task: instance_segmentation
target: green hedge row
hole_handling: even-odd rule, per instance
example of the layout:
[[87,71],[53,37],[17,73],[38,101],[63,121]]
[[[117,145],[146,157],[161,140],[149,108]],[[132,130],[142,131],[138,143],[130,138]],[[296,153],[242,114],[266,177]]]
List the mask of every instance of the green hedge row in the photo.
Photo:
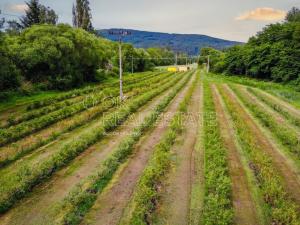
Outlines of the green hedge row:
[[155,210],[159,195],[158,187],[163,180],[170,167],[171,161],[171,155],[170,151],[178,135],[180,135],[184,125],[183,126],[184,115],[187,111],[187,107],[194,91],[197,86],[199,77],[197,76],[192,85],[189,89],[185,97],[178,107],[178,110],[172,119],[170,125],[168,129],[160,141],[155,147],[154,152],[147,166],[139,180],[133,198],[133,208],[129,224],[133,225],[142,224],[151,224],[151,220],[152,212]]
[[[114,81],[110,84],[106,84],[98,85],[93,87],[89,86],[85,88],[77,89],[61,94],[58,96],[45,99],[41,101],[35,101],[27,106],[27,110],[29,111],[30,110],[37,109],[59,102],[68,99],[87,94],[100,90],[105,87],[110,87],[117,86],[119,82],[118,80]],[[133,74],[137,77],[131,78],[133,77],[124,77],[124,81],[129,82],[131,83],[136,81],[138,78],[147,77],[151,77],[153,76],[150,72],[147,72],[143,73]],[[159,76],[159,73],[154,74]]]
[[[12,144],[1,149],[0,158],[0,168],[6,166],[11,163],[29,153],[44,145],[45,145],[56,139],[63,134],[71,131],[91,121],[99,116],[104,115],[102,114],[115,106],[119,106],[120,102],[118,96],[109,100],[105,101],[101,104],[97,106],[92,108],[88,111],[81,115],[76,116],[67,123],[63,123],[63,126],[59,126],[59,130],[55,131],[47,138],[43,137],[39,138],[31,144],[24,146],[21,144]],[[141,88],[136,88],[131,94],[127,96],[129,99],[133,98],[138,95],[162,86],[168,83],[170,87],[177,83],[179,79],[183,79],[183,76],[175,76],[170,79],[164,79],[159,82],[155,83],[151,86],[145,86]]]
[[202,220],[202,224],[207,225],[212,225],[217,223],[222,225],[233,224],[233,218],[232,189],[227,157],[227,152],[224,146],[216,113],[215,106],[210,85],[208,82],[204,82],[204,137],[203,137],[205,153],[204,164],[204,178],[205,182],[204,187],[204,202]]
[[[240,90],[234,86],[231,85],[232,90],[234,91],[239,98],[252,113],[263,125],[264,126],[269,129],[272,133],[287,149],[290,152],[297,158],[300,159],[300,139],[296,131],[292,130],[289,126],[286,125],[281,123],[279,124],[273,116],[258,105],[253,102],[240,92]],[[272,104],[271,102],[268,104]]]
[[[0,146],[17,140],[27,135],[31,134],[48,126],[56,122],[76,114],[83,111],[87,109],[95,106],[103,102],[107,96],[113,97],[119,95],[119,88],[112,91],[108,90],[91,95],[89,98],[84,99],[84,101],[78,103],[67,107],[65,107],[59,110],[37,118],[29,121],[24,122],[15,126],[13,126],[7,129],[0,129]],[[140,83],[130,85],[124,88],[124,92],[130,91],[135,88],[149,85],[149,82],[147,80]],[[160,78],[159,76],[155,81],[159,82]]]
[[270,224],[283,224],[296,225],[300,224],[300,219],[298,213],[298,206],[290,199],[283,186],[282,179],[278,174],[276,169],[272,163],[272,159],[265,153],[263,148],[257,143],[255,135],[249,126],[241,115],[244,113],[240,105],[236,103],[225,93],[224,88],[220,90],[228,110],[232,117],[238,138],[243,150],[246,154],[251,169],[255,175],[258,187],[268,210],[270,220]]
[[68,197],[63,200],[61,213],[58,217],[57,224],[79,224],[83,217],[91,207],[99,194],[112,178],[114,174],[120,166],[122,164],[132,155],[135,145],[140,139],[155,123],[161,114],[180,90],[181,90],[191,78],[190,73],[182,82],[175,86],[171,93],[166,96],[155,108],[149,116],[145,118],[144,122],[133,130],[131,134],[123,140],[117,148],[113,152],[113,154],[100,165],[93,175],[84,180],[71,191]]
[[83,135],[69,144],[62,146],[60,150],[39,164],[33,165],[23,165],[19,172],[22,175],[10,177],[9,179],[8,185],[3,182],[2,188],[0,194],[0,213],[4,212],[10,208],[17,200],[23,197],[26,193],[30,192],[32,188],[50,176],[56,171],[67,164],[81,153],[85,151],[88,147],[92,145],[104,137],[105,133],[113,130],[125,121],[130,115],[138,110],[142,106],[152,99],[171,87],[167,84],[159,88],[143,94],[122,106],[116,111],[105,116],[101,125],[92,129],[87,133]]
[[300,127],[300,118],[293,115],[281,105],[275,102],[270,98],[256,89],[248,87],[247,90],[254,95],[263,102],[279,113],[283,116],[291,123],[299,127]]
[[[47,114],[52,112],[75,104],[79,104],[89,100],[89,99],[93,100],[97,98],[98,94],[102,93],[97,100],[101,100],[114,97],[119,95],[119,87],[114,87],[113,89],[110,87],[103,87],[104,89],[100,91],[95,90],[87,95],[77,99],[68,99],[64,101],[57,102],[41,108],[36,110],[32,110],[23,114],[20,116],[13,116],[15,115],[10,116],[6,123],[0,128],[7,128],[13,125],[17,125],[18,124]],[[135,88],[145,84],[146,80],[150,83],[154,83],[163,79],[165,79],[171,74],[165,74],[157,75],[153,75],[145,77],[142,77],[138,80],[134,79],[135,83],[129,82],[124,83],[124,87],[123,91],[126,92],[130,91]],[[111,85],[106,85],[109,86]]]

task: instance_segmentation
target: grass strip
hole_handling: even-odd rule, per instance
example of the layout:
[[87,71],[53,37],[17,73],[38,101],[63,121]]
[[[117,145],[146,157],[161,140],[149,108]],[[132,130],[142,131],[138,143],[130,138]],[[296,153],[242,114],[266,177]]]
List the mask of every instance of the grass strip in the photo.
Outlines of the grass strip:
[[243,116],[245,112],[237,102],[234,102],[224,90],[219,88],[221,94],[224,100],[226,106],[232,118],[238,139],[248,161],[249,161],[249,165],[255,176],[257,184],[266,207],[268,210],[268,215],[270,219],[269,224],[283,224],[296,225],[300,224],[299,216],[297,212],[297,205],[290,199],[283,186],[281,177],[278,174],[276,168],[272,165],[272,160],[264,151],[257,141],[255,136]]

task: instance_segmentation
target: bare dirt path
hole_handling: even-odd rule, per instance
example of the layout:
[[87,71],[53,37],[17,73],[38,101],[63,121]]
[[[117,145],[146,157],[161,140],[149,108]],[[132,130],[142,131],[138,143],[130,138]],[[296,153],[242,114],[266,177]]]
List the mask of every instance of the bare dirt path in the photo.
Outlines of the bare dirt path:
[[266,137],[259,125],[240,103],[237,97],[226,84],[223,87],[227,95],[230,96],[232,104],[235,104],[239,109],[240,116],[242,117],[245,122],[252,130],[253,134],[256,138],[256,142],[258,146],[259,146],[272,158],[272,162],[278,171],[282,178],[285,189],[294,200],[298,204],[300,204],[300,179],[299,175],[295,169],[289,164],[287,158],[285,158],[283,154],[281,154],[279,149],[276,149],[276,144]]
[[126,122],[113,132],[108,134],[103,140],[90,147],[67,167],[57,172],[50,181],[36,187],[32,193],[11,210],[0,218],[0,224],[22,224],[26,225],[45,224],[51,224],[55,211],[54,209],[56,204],[63,199],[76,184],[80,182],[80,180],[90,175],[99,164],[106,159],[108,155],[110,155],[113,149],[119,145],[123,138],[129,135],[134,128],[143,122],[144,118],[148,116],[159,102],[169,93],[173,90],[170,89],[154,99],[149,103],[141,108],[138,112],[130,116],[130,118]]
[[233,128],[230,122],[229,116],[226,112],[224,107],[225,107],[221,97],[215,85],[213,85],[213,97],[215,102],[216,110],[218,121],[220,125],[221,133],[225,146],[228,152],[228,158],[229,170],[232,182],[232,192],[234,211],[234,220],[235,224],[252,225],[258,225],[259,222],[255,205],[251,195],[251,191],[249,185],[245,169],[241,160],[237,146],[235,142],[235,133]]
[[135,152],[136,152],[128,162],[128,163],[118,175],[114,184],[100,195],[95,204],[85,218],[82,224],[92,224],[107,225],[118,224],[125,208],[129,202],[137,182],[145,167],[153,151],[154,147],[160,140],[167,128],[170,121],[175,114],[180,103],[184,97],[189,87],[194,79],[192,78],[183,90],[176,96],[167,109],[165,114],[156,125],[149,135],[141,140],[136,147]]
[[191,193],[192,177],[194,170],[194,161],[193,152],[197,139],[199,126],[200,112],[203,98],[202,95],[202,89],[198,82],[198,84],[190,102],[185,120],[185,129],[183,134],[178,138],[177,143],[171,150],[174,158],[174,162],[173,168],[166,181],[165,182],[161,195],[161,200],[157,212],[157,220],[155,224],[185,225],[189,223],[190,195]]

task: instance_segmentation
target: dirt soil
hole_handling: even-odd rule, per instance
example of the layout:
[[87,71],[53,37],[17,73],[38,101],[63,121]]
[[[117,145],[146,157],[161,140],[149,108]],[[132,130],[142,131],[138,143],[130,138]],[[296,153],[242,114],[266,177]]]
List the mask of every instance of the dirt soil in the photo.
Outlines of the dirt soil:
[[231,177],[232,183],[232,192],[234,211],[234,220],[235,224],[252,225],[256,225],[260,223],[257,216],[255,204],[252,199],[251,192],[247,178],[246,172],[243,166],[240,155],[235,142],[235,133],[233,128],[230,123],[229,116],[226,111],[220,95],[218,91],[214,85],[213,87],[213,95],[216,107],[217,118],[220,125],[221,130],[221,134],[226,148],[228,152],[228,156],[229,172]]
[[184,133],[178,138],[177,143],[172,149],[174,160],[174,164],[173,169],[169,175],[164,185],[165,186],[161,194],[162,195],[157,214],[157,224],[166,224],[179,225],[188,224],[189,218],[189,212],[191,188],[194,169],[194,157],[193,153],[197,139],[199,124],[201,106],[202,98],[202,90],[198,84],[191,100],[185,120],[185,124]]

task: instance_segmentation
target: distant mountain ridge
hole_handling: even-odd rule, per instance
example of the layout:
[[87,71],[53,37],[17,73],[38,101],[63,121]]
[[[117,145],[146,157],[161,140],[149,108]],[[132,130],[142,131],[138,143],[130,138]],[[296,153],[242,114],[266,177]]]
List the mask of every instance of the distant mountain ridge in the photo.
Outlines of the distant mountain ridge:
[[[131,35],[124,37],[123,41],[127,43],[131,43],[138,48],[163,47],[171,49],[178,52],[184,52],[190,55],[198,55],[201,48],[206,47],[212,47],[218,49],[222,49],[242,44],[244,44],[240,42],[232,41],[216,38],[204,35],[192,34],[176,34],[156,32],[143,31],[128,29],[126,29],[131,32]],[[113,28],[111,29],[103,29],[97,31],[101,36],[110,40],[116,41],[117,37],[109,34],[109,31],[124,30],[122,29]]]

